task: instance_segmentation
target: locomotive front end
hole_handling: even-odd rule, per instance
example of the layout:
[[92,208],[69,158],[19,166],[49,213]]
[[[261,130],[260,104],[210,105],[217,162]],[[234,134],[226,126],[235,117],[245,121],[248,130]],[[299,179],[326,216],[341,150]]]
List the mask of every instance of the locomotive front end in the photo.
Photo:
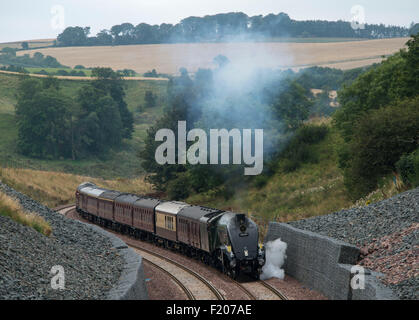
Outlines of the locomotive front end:
[[225,259],[228,261],[224,261],[224,267],[231,276],[235,277],[240,273],[246,273],[258,279],[261,272],[261,269],[265,262],[265,251],[263,245],[258,243],[258,227],[254,222],[243,214],[226,213],[220,220],[220,224],[225,225],[227,230],[229,243],[223,247]]

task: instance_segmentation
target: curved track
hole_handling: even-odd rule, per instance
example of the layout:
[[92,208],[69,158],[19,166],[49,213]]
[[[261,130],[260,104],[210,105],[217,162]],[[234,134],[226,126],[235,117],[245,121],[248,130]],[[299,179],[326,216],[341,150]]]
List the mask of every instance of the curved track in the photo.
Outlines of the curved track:
[[[157,253],[141,247],[129,241],[125,241],[127,245],[133,248],[137,253],[141,255],[146,262],[168,275],[182,290],[185,293],[189,300],[214,300],[212,299],[221,300],[225,300],[224,296],[219,291],[219,290],[203,277],[189,268],[177,262]],[[73,205],[68,205],[66,206],[62,206],[55,209],[58,212],[65,215],[76,207]]]
[[194,295],[193,294],[179,279],[169,272],[160,266],[151,261],[146,259],[147,258],[142,257],[145,262],[149,264],[154,268],[158,269],[161,273],[162,272],[172,279],[181,289],[185,294],[187,296],[188,300],[196,300]]
[[[126,242],[129,246],[133,248],[141,255],[148,260],[155,260],[160,261],[159,265],[163,268],[172,273],[176,273],[178,278],[182,278],[182,283],[186,284],[188,288],[197,299],[207,299],[225,300],[224,296],[220,293],[218,289],[207,280],[203,277],[191,269],[171,259],[159,254],[133,244],[134,243]],[[155,257],[154,259],[151,257]]]
[[[139,246],[130,241],[125,240],[125,242],[144,258],[143,259],[153,267],[166,274],[178,285],[185,294],[189,300],[205,299],[208,300],[212,299],[225,300],[224,295],[213,285],[201,275],[180,263],[155,252],[149,250]],[[286,296],[270,284],[263,280],[243,283],[230,279],[233,284],[246,294],[250,300],[289,300]],[[71,210],[75,209],[75,205],[64,205],[54,210],[66,216]]]

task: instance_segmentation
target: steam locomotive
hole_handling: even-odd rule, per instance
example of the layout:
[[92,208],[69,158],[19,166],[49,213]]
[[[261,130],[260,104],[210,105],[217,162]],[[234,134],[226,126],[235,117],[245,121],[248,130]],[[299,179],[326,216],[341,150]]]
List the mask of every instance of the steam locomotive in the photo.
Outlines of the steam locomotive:
[[246,215],[199,206],[189,205],[183,202],[173,201],[166,201],[100,188],[89,181],[80,185],[76,191],[76,209],[79,214],[86,219],[107,228],[178,251],[188,256],[197,258],[207,264],[217,268],[234,279],[242,272],[258,279],[265,261],[265,251],[263,245],[258,243],[258,226],[250,219]]

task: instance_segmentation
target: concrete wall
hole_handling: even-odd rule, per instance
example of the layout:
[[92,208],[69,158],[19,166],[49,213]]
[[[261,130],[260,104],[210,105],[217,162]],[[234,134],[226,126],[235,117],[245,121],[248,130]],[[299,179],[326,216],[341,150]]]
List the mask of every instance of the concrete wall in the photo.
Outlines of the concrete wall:
[[378,274],[372,273],[368,270],[365,279],[365,289],[361,289],[353,290],[350,285],[352,276],[351,271],[352,266],[356,264],[359,256],[359,249],[353,245],[308,231],[295,228],[290,225],[282,223],[270,222],[265,242],[272,241],[278,238],[287,243],[286,259],[284,266],[285,273],[295,278],[309,287],[322,293],[330,299],[341,300],[396,299],[396,297],[391,290],[383,286],[377,278]]
[[125,263],[119,280],[116,286],[109,291],[108,296],[108,300],[147,300],[148,296],[143,268],[142,257],[138,255],[135,251],[130,248],[119,238],[95,225],[87,224],[93,230],[102,234],[109,238],[113,246],[124,259]]

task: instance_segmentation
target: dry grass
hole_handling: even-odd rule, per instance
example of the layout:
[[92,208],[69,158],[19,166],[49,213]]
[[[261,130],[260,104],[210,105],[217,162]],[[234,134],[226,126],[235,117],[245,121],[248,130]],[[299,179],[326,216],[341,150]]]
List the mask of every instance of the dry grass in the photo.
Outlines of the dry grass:
[[[159,72],[171,74],[177,73],[180,67],[184,67],[193,72],[200,68],[213,68],[213,58],[220,54],[227,56],[232,61],[241,61],[264,67],[298,68],[315,65],[327,66],[344,69],[348,69],[368,65],[382,60],[380,56],[393,54],[405,46],[408,38],[393,38],[376,40],[322,43],[299,43],[267,42],[247,43],[243,42],[229,43],[162,44],[119,46],[81,47],[48,48],[36,50],[44,54],[56,57],[60,63],[73,67],[79,64],[89,67],[102,66],[111,67],[115,69],[122,69],[126,68],[133,69],[139,73],[143,73],[154,68]],[[36,52],[34,51],[21,51],[18,55]]]
[[34,213],[28,213],[24,211],[19,203],[15,200],[0,191],[0,215],[7,216],[19,223],[33,228],[37,231],[47,236],[51,234],[52,230],[51,226],[43,218],[38,215]]
[[57,172],[41,171],[26,169],[3,168],[0,172],[0,177],[4,182],[21,192],[50,207],[55,207],[59,205],[71,203],[75,203],[75,191],[78,185],[84,182],[89,181],[94,183],[101,187],[138,194],[146,194],[152,192],[152,188],[150,184],[146,183],[142,177],[131,179],[125,179],[107,180]]

